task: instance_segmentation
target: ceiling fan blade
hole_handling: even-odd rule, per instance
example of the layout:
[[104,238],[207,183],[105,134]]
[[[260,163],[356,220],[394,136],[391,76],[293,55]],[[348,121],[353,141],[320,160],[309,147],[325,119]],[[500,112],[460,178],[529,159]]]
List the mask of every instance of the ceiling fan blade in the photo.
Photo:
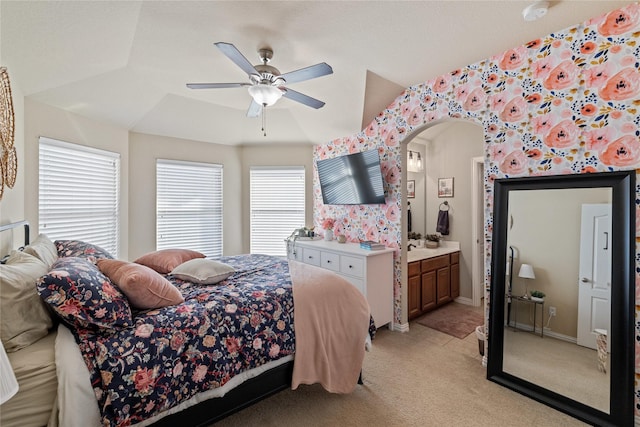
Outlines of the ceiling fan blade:
[[309,96],[305,95],[301,93],[288,88],[283,88],[283,97],[299,102],[313,108],[318,109],[325,105],[325,103]]
[[238,87],[251,86],[251,83],[188,83],[186,86],[191,89],[201,89],[222,88],[231,88]]
[[247,112],[247,117],[254,118],[252,117],[257,117],[259,116],[261,112],[263,107],[254,100],[252,100],[252,101]]
[[218,42],[214,44],[230,59],[243,70],[249,75],[255,74],[259,76],[260,74],[255,68],[242,54],[233,44],[222,42]]
[[333,72],[332,67],[327,64],[323,62],[318,64],[297,70],[283,74],[281,77],[284,78],[287,84],[294,83],[315,78],[334,73]]

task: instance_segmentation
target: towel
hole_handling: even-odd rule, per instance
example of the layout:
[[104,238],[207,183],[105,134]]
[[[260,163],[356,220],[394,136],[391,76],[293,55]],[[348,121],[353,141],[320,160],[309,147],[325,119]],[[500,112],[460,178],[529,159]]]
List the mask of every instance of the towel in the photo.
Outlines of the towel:
[[448,235],[449,233],[449,221],[448,210],[440,210],[438,214],[436,232],[438,232],[443,235]]

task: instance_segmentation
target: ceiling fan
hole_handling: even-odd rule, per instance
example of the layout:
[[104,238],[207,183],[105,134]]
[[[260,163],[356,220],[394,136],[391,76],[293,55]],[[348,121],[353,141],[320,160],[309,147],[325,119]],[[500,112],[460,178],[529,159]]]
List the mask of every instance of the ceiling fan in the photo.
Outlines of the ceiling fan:
[[248,117],[258,117],[265,107],[273,105],[283,96],[292,100],[317,109],[322,107],[326,103],[286,87],[287,84],[295,83],[334,73],[331,67],[325,62],[283,74],[276,68],[268,64],[273,55],[273,51],[268,48],[259,49],[258,52],[263,63],[253,66],[232,43],[218,42],[214,44],[230,59],[244,71],[248,74],[250,83],[188,83],[187,87],[193,89],[248,87],[248,91],[252,98],[251,104],[247,112]]

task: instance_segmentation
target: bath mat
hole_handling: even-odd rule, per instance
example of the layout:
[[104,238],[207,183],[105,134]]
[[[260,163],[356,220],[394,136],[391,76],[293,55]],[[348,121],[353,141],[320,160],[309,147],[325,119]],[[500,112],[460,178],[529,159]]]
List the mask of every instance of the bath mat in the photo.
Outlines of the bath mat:
[[474,332],[476,327],[484,324],[484,319],[481,311],[474,307],[453,302],[426,314],[416,320],[418,324],[437,330],[460,339],[463,339],[471,333]]

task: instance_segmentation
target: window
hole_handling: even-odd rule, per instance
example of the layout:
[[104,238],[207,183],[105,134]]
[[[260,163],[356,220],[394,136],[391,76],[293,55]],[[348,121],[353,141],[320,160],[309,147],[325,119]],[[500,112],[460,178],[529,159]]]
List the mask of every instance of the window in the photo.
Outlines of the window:
[[82,240],[100,246],[114,256],[118,257],[119,235],[120,154],[42,137],[39,140],[39,231],[46,234],[51,240],[62,239]]
[[250,252],[280,256],[286,256],[286,246],[284,240],[291,234],[294,229],[303,227],[305,223],[305,167],[252,167],[250,171]]
[[222,165],[157,159],[157,203],[156,207],[157,219],[157,249],[182,248],[199,251],[210,257],[222,256],[223,228]]

